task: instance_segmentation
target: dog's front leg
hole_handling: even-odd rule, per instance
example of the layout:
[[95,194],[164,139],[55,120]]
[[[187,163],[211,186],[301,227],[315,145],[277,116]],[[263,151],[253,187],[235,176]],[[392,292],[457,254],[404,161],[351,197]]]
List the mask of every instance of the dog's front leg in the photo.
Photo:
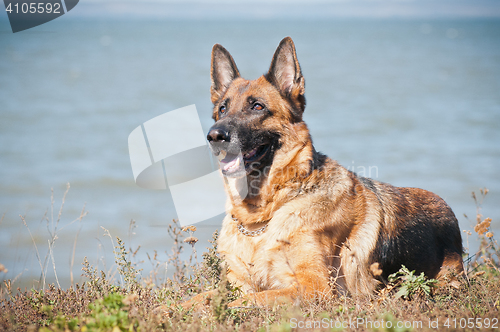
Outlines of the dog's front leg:
[[210,303],[214,294],[215,290],[211,290],[211,291],[204,292],[196,295],[189,300],[185,302],[181,303],[181,305],[184,310],[188,310],[193,308],[197,309],[205,307],[207,307]]
[[293,303],[298,300],[305,300],[310,301],[328,294],[330,290],[326,287],[320,287],[322,288],[301,285],[297,283],[295,283],[285,288],[281,289],[268,290],[254,293],[248,293],[241,298],[234,301],[229,304],[229,307],[238,307],[254,305],[260,306]]
[[[198,310],[202,308],[208,307],[209,305],[215,290],[204,292],[196,295],[189,300],[180,304],[181,307],[186,311],[192,309]],[[172,304],[170,305],[161,305],[154,310],[158,313],[164,315],[171,316],[176,306]]]

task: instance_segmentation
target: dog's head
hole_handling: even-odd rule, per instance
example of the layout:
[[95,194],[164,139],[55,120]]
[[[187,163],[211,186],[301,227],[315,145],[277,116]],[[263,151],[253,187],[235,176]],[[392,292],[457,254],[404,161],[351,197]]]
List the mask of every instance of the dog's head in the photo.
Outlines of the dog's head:
[[213,48],[211,67],[211,99],[214,105],[213,116],[215,123],[208,132],[207,138],[213,151],[219,158],[222,171],[225,176],[231,177],[252,176],[259,179],[271,167],[278,151],[284,142],[284,136],[289,134],[294,124],[302,122],[302,116],[305,106],[305,84],[297,58],[294,44],[291,38],[287,37],[281,41],[273,57],[268,73],[255,80],[250,81],[242,78],[232,57],[226,49],[217,43]]

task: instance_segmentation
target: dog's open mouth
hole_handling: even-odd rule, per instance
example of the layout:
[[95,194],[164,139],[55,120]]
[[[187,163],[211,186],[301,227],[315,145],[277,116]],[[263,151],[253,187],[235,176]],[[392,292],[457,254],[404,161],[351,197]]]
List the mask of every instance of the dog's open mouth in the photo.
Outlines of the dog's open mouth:
[[245,163],[245,167],[249,166],[253,163],[256,163],[261,161],[267,154],[270,148],[270,145],[265,144],[260,146],[259,146],[244,154],[243,157]]
[[224,175],[229,175],[236,176],[243,175],[249,173],[254,169],[259,168],[261,162],[270,150],[270,145],[265,144],[257,147],[249,151],[244,153],[234,154],[228,153],[225,151],[221,151],[218,156],[221,169]]

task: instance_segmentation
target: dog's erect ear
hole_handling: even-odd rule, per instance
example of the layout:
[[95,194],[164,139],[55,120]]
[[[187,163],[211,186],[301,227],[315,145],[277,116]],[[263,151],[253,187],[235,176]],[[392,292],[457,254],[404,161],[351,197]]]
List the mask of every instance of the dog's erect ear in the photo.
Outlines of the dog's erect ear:
[[305,91],[305,83],[296,54],[294,43],[290,37],[285,37],[280,43],[273,57],[269,71],[266,77],[270,82],[276,86],[283,95],[291,98],[294,103],[298,106],[300,111],[303,112],[305,105],[305,99],[304,95]]
[[211,78],[212,82],[211,87],[211,99],[214,104],[219,100],[232,81],[240,75],[236,65],[230,53],[223,47],[219,44],[215,44],[212,50],[211,71]]

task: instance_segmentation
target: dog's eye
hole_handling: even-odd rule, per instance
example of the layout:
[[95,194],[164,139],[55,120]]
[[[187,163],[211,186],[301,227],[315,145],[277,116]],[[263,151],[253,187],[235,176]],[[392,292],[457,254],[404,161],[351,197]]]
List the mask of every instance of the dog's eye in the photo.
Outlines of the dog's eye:
[[223,104],[221,107],[220,105],[219,111],[222,115],[223,114],[226,112],[226,108]]
[[260,111],[264,109],[264,106],[263,105],[259,103],[255,103],[252,107],[253,110]]

